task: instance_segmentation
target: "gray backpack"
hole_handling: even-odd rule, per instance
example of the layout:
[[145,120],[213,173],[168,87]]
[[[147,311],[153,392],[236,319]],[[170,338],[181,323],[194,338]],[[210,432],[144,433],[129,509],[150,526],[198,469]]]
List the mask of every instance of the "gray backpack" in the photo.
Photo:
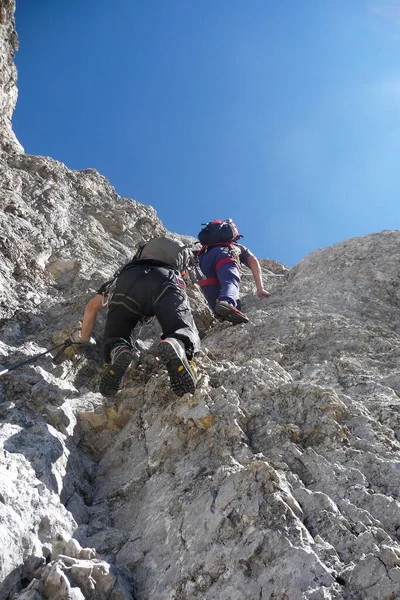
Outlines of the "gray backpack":
[[142,247],[134,258],[141,260],[156,260],[174,268],[179,271],[183,271],[187,268],[190,256],[190,251],[182,242],[163,237],[153,238]]

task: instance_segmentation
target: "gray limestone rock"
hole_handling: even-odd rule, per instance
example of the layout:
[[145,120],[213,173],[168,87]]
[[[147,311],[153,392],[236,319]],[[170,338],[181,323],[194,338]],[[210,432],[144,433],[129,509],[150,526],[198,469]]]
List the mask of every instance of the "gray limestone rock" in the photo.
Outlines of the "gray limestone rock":
[[14,25],[14,15],[15,5],[14,0],[1,0],[0,5],[0,150],[8,153],[13,152],[23,152],[23,148],[16,138],[11,125],[12,114],[17,100],[18,91],[16,85],[17,74],[14,62],[14,55],[18,48],[18,39]]
[[[177,398],[169,389],[167,373],[154,351],[161,330],[156,322],[142,328],[137,340],[138,357],[127,374],[122,391],[113,399],[104,399],[97,393],[102,361],[97,346],[84,354],[71,352],[56,364],[48,355],[0,378],[0,600],[92,599],[97,600],[334,600],[393,600],[400,597],[400,380],[399,293],[400,231],[384,231],[317,250],[291,269],[272,259],[261,259],[263,280],[272,297],[259,301],[250,272],[242,273],[242,304],[251,321],[237,327],[214,319],[197,287],[187,289],[202,341],[202,351],[197,361],[201,378],[195,394]],[[153,209],[120,196],[96,170],[73,171],[51,158],[24,155],[9,125],[16,96],[13,52],[16,47],[12,0],[0,0],[1,91],[0,224],[0,368],[30,357],[76,334],[85,304],[101,283],[131,257],[139,242],[166,231]],[[100,338],[104,318],[100,316],[94,336]],[[188,243],[193,239],[173,234]]]

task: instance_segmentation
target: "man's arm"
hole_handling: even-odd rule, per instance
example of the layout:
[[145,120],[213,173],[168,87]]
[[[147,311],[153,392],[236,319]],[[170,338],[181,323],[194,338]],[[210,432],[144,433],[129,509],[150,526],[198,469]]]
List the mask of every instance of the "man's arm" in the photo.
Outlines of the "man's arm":
[[81,335],[80,337],[81,341],[89,341],[94,327],[97,315],[101,310],[105,308],[103,305],[103,294],[96,294],[87,304],[84,313],[81,330]]
[[247,263],[252,272],[256,285],[257,295],[260,299],[264,297],[269,297],[270,293],[263,288],[261,269],[259,262],[255,256],[251,255],[247,259]]

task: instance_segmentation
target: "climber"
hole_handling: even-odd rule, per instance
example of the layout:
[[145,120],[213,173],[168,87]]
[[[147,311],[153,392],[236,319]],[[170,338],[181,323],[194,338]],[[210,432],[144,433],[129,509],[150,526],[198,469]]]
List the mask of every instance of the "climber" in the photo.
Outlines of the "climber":
[[[195,364],[193,359],[200,350],[200,340],[189,305],[181,272],[186,268],[190,253],[183,243],[163,237],[152,239],[144,245],[140,247],[133,260],[118,270],[113,279],[103,284],[85,308],[81,331],[81,341],[89,341],[97,315],[107,305],[108,311],[103,338],[104,348],[105,370],[101,378],[99,389],[103,396],[113,396],[118,392],[124,375],[133,359],[131,333],[138,322],[156,315],[163,332],[162,339],[157,348],[158,355],[167,368],[169,374],[171,387],[176,395],[181,396],[188,392],[194,393],[198,377]],[[103,300],[108,296],[108,302]]]
[[214,221],[207,223],[197,236],[202,246],[200,250],[196,252],[198,281],[210,307],[216,315],[235,324],[248,322],[248,318],[240,309],[239,291],[240,283],[240,273],[241,265],[245,265],[251,269],[256,285],[256,294],[261,299],[271,296],[263,287],[260,264],[255,256],[244,246],[236,242],[243,236],[239,235],[236,225],[229,219],[221,221]]

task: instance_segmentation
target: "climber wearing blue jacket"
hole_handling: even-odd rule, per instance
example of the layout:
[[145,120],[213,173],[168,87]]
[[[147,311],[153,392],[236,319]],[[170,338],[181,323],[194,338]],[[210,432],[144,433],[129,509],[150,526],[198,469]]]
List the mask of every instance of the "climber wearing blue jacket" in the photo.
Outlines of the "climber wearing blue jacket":
[[257,296],[261,299],[270,295],[263,286],[260,264],[250,250],[237,242],[240,236],[234,223],[230,220],[214,221],[206,224],[205,228],[199,233],[198,238],[203,247],[197,253],[198,264],[197,268],[198,276],[198,282],[205,296],[210,307],[218,316],[235,324],[243,323],[248,321],[247,316],[239,310],[240,266],[244,265],[251,269],[256,284]]

